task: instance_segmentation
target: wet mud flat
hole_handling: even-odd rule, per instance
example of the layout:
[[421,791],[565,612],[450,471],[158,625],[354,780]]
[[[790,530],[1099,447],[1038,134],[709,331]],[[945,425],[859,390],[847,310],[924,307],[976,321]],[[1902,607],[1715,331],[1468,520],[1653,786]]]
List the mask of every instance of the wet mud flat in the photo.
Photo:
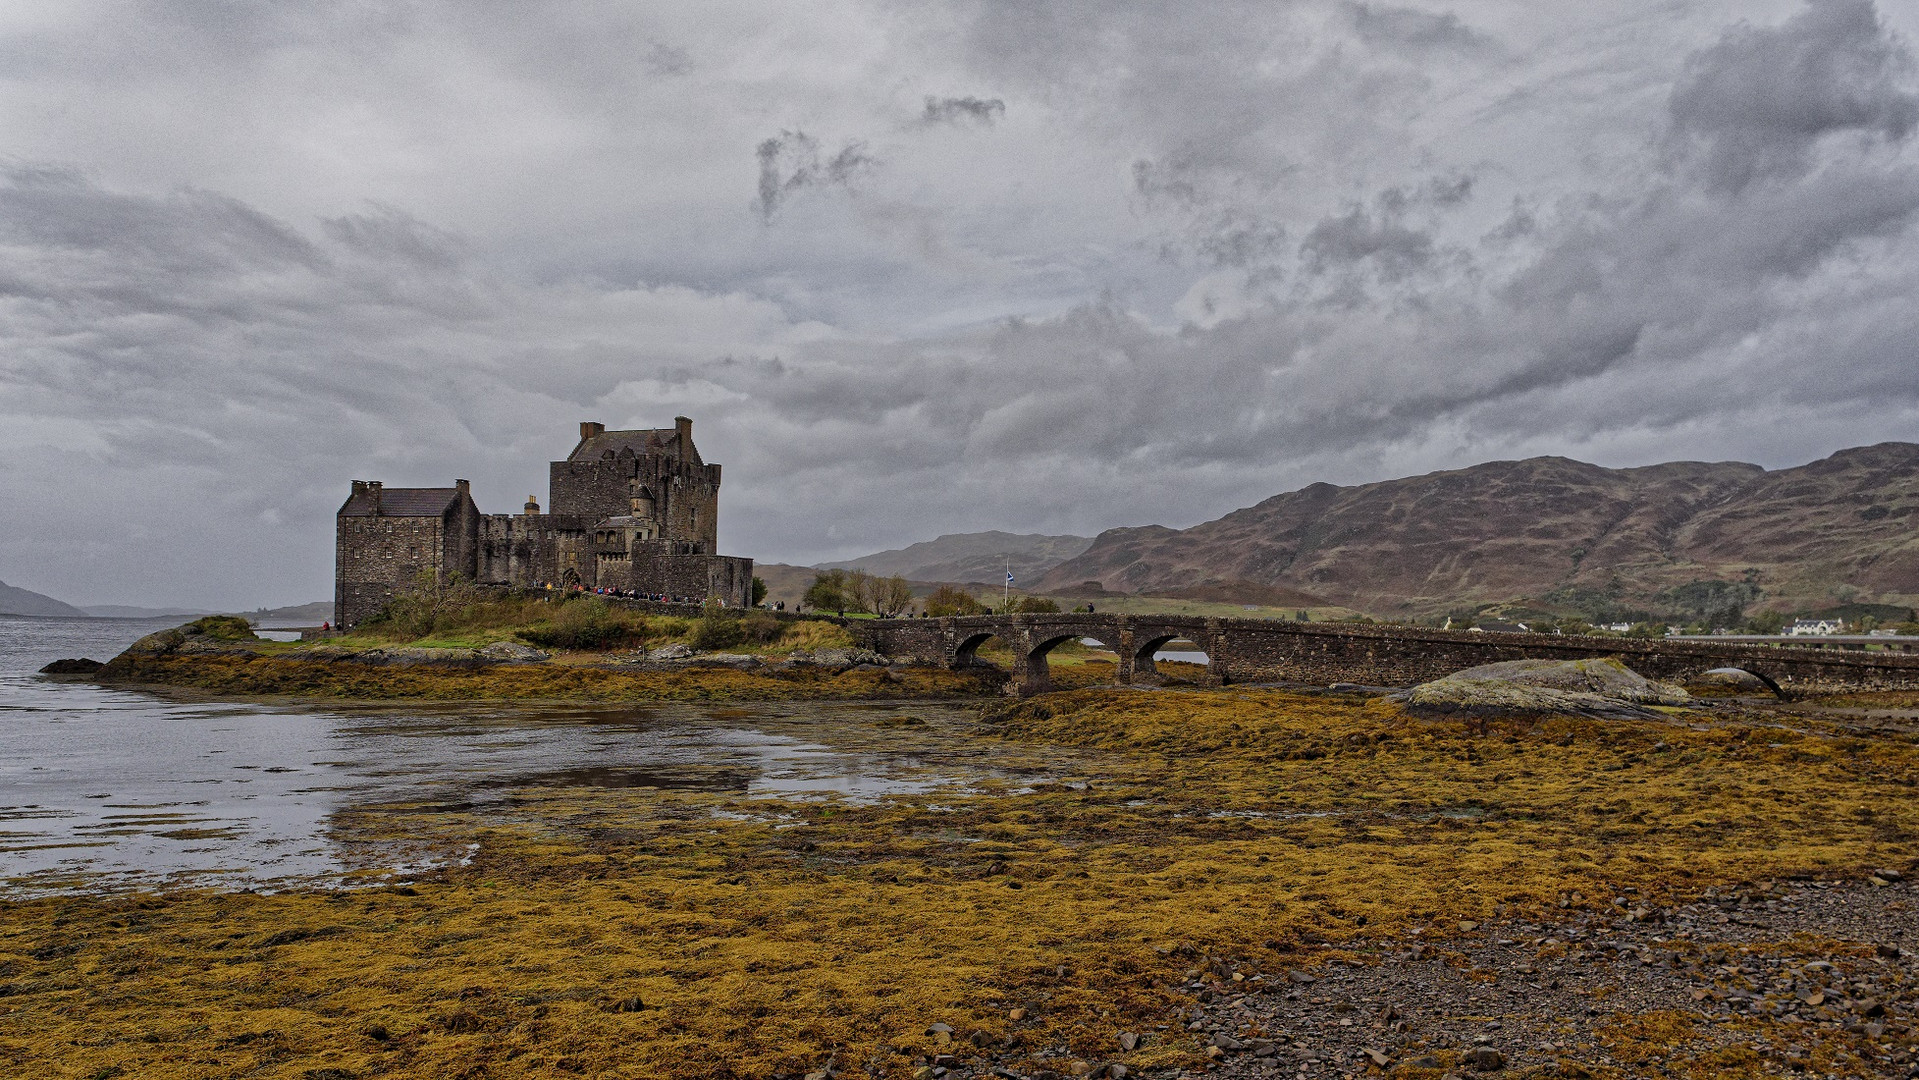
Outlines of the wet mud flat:
[[[1909,883],[1859,884],[1874,869],[1905,875],[1919,859],[1919,750],[1906,734],[1794,729],[1721,712],[1622,722],[1544,716],[1476,724],[1408,718],[1377,699],[1233,689],[1071,692],[978,713],[909,706],[789,718],[810,745],[901,762],[925,783],[884,792],[780,791],[695,782],[705,764],[623,786],[555,770],[504,784],[403,792],[338,808],[325,832],[353,887],[159,891],[14,900],[0,926],[0,1071],[19,1075],[270,1076],[964,1077],[1441,1074],[1479,1072],[1473,1051],[1497,1051],[1502,1071],[1604,1076],[1788,1074],[1789,1057],[1741,1048],[1805,1038],[1813,1074],[1889,1075],[1908,1020],[1903,924],[1861,922],[1870,902],[1901,920]],[[390,852],[412,844],[449,855],[435,866],[394,872]]]

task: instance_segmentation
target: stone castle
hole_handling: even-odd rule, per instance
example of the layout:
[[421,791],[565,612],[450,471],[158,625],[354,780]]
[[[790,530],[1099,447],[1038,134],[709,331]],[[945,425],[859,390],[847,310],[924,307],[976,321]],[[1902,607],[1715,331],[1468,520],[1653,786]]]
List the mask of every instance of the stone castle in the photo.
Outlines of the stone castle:
[[550,462],[550,513],[530,497],[522,514],[480,514],[464,479],[442,488],[388,488],[378,481],[356,481],[336,518],[335,625],[349,629],[380,612],[397,593],[424,580],[445,583],[457,578],[482,584],[620,589],[692,603],[716,598],[730,607],[751,605],[752,560],[715,554],[721,465],[704,463],[692,440],[690,419],[678,416],[673,428],[609,431],[601,423],[582,423],[579,443],[563,461]]

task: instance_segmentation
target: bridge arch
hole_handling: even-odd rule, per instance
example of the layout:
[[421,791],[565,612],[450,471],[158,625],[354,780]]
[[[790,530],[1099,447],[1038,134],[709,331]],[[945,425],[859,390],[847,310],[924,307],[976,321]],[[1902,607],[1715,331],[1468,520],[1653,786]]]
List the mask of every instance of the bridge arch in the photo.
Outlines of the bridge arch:
[[1781,687],[1779,683],[1763,669],[1763,665],[1751,663],[1734,662],[1717,665],[1700,674],[1708,674],[1713,671],[1739,671],[1752,676],[1757,679],[1780,701],[1791,700],[1791,695]]
[[[991,664],[977,656],[978,649],[988,641],[996,638],[1007,642],[1007,637],[1001,630],[985,629],[966,634],[955,645],[950,667],[964,667],[979,664]],[[1017,644],[1009,641],[1008,645],[1013,645],[1017,653]]]
[[1192,643],[1197,651],[1206,655],[1208,667],[1214,657],[1208,642],[1200,639],[1205,636],[1192,628],[1173,626],[1143,626],[1135,628],[1132,638],[1130,664],[1133,682],[1160,684],[1165,676],[1157,669],[1156,654],[1174,641],[1187,641]]

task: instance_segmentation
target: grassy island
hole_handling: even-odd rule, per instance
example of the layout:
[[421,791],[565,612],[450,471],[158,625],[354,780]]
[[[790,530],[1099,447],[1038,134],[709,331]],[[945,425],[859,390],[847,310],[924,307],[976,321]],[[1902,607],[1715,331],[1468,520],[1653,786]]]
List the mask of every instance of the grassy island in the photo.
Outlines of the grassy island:
[[1004,671],[988,666],[961,672],[897,665],[862,649],[837,621],[710,608],[700,615],[648,613],[582,594],[492,596],[456,593],[427,602],[403,597],[383,616],[346,634],[306,643],[259,640],[244,619],[210,616],[143,639],[107,665],[99,677],[110,682],[187,687],[216,693],[364,699],[658,701],[926,698],[997,694],[1004,684]]

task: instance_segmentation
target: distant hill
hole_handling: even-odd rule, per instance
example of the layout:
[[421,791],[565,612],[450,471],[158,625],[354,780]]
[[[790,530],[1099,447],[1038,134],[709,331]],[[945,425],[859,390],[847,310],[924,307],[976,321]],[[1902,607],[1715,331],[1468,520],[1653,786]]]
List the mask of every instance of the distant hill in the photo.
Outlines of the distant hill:
[[0,582],[0,614],[69,617],[86,617],[87,613],[48,596]]
[[1037,579],[1049,569],[1086,551],[1093,543],[1092,538],[1064,535],[1015,534],[991,530],[987,532],[945,535],[901,549],[880,552],[853,559],[822,563],[821,567],[843,567],[888,576],[897,574],[914,581],[1001,584],[1009,565],[1022,586]]
[[1801,467],[1770,471],[1753,464],[1678,462],[1631,469],[1610,469],[1555,456],[1509,461],[1352,487],[1317,483],[1182,531],[1153,526],[1103,532],[1086,551],[1050,569],[1034,587],[1040,591],[1084,589],[1089,581],[1115,593],[1297,593],[1385,617],[1434,616],[1467,607],[1526,599],[1566,611],[1646,610],[1668,612],[1753,607],[1793,611],[1857,602],[1913,606],[1919,594],[1919,444],[1886,443],[1844,451]]
[[99,618],[131,618],[135,619],[194,616],[212,613],[208,610],[201,608],[156,608],[122,605],[88,605],[80,608],[86,615]]
[[242,615],[258,626],[315,626],[332,619],[334,612],[333,602],[329,600],[274,608],[264,608],[251,611],[222,613]]

